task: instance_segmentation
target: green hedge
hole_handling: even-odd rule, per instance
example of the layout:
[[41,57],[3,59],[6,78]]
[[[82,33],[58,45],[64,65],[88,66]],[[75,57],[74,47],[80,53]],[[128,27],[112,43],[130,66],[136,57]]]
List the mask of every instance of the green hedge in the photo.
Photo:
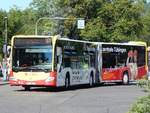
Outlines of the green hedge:
[[147,92],[150,92],[150,79],[149,81],[146,77],[145,79],[142,79],[138,81],[137,85],[142,88],[145,88],[143,89]]
[[149,96],[143,97],[139,99],[136,103],[132,105],[132,107],[128,113],[150,113],[150,94]]
[[[150,113],[150,94],[149,95],[141,98],[137,100],[138,101],[134,104],[132,106],[129,112],[127,113]],[[139,80],[137,84],[138,86],[144,88],[144,92],[145,90],[146,92],[150,93],[150,81],[149,80],[148,81],[146,77],[145,79]]]

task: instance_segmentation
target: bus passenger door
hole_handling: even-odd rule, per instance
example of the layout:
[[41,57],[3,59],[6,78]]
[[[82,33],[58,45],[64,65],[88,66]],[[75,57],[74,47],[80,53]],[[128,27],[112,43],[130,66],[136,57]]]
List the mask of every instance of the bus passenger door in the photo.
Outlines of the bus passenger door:
[[57,73],[61,72],[62,59],[62,48],[61,47],[57,47]]
[[57,47],[57,55],[56,53],[57,57],[57,86],[61,86],[64,85],[64,80],[63,82],[64,79],[62,70],[63,71],[62,67],[63,69],[62,64],[62,48],[61,47]]
[[101,82],[102,80],[102,45],[98,45],[97,51],[96,54],[96,82]]
[[81,63],[80,73],[81,71],[80,77],[82,81],[83,85],[84,83],[88,83],[89,82],[89,78],[90,74],[89,76],[90,72],[89,74],[90,70],[90,64],[89,66],[90,62],[90,56],[89,55],[85,55],[85,56],[81,58],[83,60],[79,63]]

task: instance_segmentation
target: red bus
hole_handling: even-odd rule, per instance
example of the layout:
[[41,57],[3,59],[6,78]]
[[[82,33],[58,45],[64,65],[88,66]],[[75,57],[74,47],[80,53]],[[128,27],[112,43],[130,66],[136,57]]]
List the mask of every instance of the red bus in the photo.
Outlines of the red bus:
[[146,43],[142,42],[131,42],[127,43],[104,43],[100,44],[102,53],[101,63],[99,64],[102,64],[102,73],[99,75],[101,76],[100,79],[102,82],[121,82],[124,84],[128,84],[130,80],[131,81],[132,81],[143,78],[145,76],[147,76],[147,56]]

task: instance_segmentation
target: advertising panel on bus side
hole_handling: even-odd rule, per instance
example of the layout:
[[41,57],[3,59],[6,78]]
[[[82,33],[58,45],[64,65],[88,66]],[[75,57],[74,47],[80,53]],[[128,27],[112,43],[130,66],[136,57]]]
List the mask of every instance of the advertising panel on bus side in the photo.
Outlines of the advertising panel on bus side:
[[132,80],[140,79],[141,78],[146,75],[147,71],[146,70],[146,48],[145,46],[131,45],[107,44],[103,44],[102,47],[102,80],[105,81],[122,81],[124,74],[126,73],[128,77],[127,79]]

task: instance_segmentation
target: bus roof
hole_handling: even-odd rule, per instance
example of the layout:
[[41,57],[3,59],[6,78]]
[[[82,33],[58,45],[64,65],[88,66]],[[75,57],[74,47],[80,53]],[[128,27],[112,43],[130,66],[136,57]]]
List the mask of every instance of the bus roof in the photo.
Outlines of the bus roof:
[[[51,36],[37,35],[15,35],[17,36],[13,36],[13,38],[52,38],[55,36]],[[70,39],[66,37],[61,37],[60,39],[60,35],[56,35],[57,39],[59,40],[63,40],[77,42],[87,43],[91,43],[96,44],[93,42],[88,41],[78,40]]]
[[145,42],[141,43],[136,42],[138,43],[134,42],[134,43],[127,42],[123,43],[109,42],[95,42],[96,44],[103,45],[101,44],[105,45],[103,44],[112,45],[122,45],[135,46],[147,46]]
[[[59,35],[55,35],[56,38],[57,36],[57,40],[62,40],[69,41],[78,42],[87,43],[91,43],[97,45],[106,44],[111,45],[109,44],[114,45],[125,45],[134,46],[132,45],[137,46],[147,46],[146,42],[138,41],[131,41],[123,43],[109,42],[94,42],[88,41],[78,40],[70,39],[67,37],[62,37]],[[13,36],[13,38],[52,38],[55,36],[51,36],[37,35],[15,35],[17,36]]]

